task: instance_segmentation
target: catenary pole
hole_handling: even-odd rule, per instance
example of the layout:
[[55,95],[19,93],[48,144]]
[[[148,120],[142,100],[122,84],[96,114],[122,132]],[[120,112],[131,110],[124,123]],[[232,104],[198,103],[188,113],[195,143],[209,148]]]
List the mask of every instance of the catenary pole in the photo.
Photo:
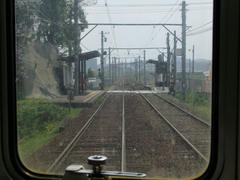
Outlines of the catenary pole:
[[102,30],[101,32],[101,56],[100,60],[101,66],[101,90],[105,89],[104,88],[104,62],[102,61],[104,61],[103,57],[104,49],[104,35]]
[[144,57],[143,55],[144,59],[144,63],[143,61],[144,65],[144,85],[146,85],[146,50],[142,51],[144,52]]
[[186,92],[186,3],[184,0],[182,3],[182,94],[183,100],[185,100]]
[[166,40],[167,44],[167,86],[170,87],[170,42],[169,35],[171,34],[167,33],[167,42]]
[[174,70],[173,75],[173,82],[174,90],[173,95],[175,95],[176,89],[175,90],[176,86],[175,85],[176,81],[177,67],[176,61],[177,57],[176,55],[177,43],[176,35],[176,31],[174,31],[174,52],[173,57],[174,61],[173,65],[174,69],[173,67]]
[[111,79],[111,48],[109,46],[108,52],[109,50],[108,54],[109,58],[108,56],[109,60],[109,79]]
[[80,28],[78,24],[78,20],[79,18],[78,13],[79,15],[79,10],[78,6],[79,4],[79,0],[74,0],[74,6],[73,10],[74,14],[74,43],[73,48],[75,60],[75,94],[78,95],[79,95],[80,85],[80,62],[78,57],[80,49],[79,47],[80,43]]
[[138,80],[140,83],[141,79],[140,75],[141,71],[140,69],[141,65],[140,67],[141,60],[141,57],[139,56],[138,60],[139,58],[138,68]]
[[195,58],[194,60],[195,57],[195,53],[194,55],[195,51],[195,48],[193,44],[192,55],[192,73],[194,73],[194,62]]

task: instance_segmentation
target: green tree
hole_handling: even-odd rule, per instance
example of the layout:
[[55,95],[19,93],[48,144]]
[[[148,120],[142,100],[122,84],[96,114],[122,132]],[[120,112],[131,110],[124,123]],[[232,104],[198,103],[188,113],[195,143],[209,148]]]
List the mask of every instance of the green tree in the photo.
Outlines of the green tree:
[[[58,56],[67,55],[73,55],[73,50],[74,41],[78,46],[78,54],[81,51],[80,46],[80,39],[77,44],[74,40],[76,37],[74,32],[78,32],[80,37],[80,32],[84,30],[88,26],[79,26],[78,23],[87,23],[85,15],[83,10],[80,4],[83,0],[50,0],[28,1],[16,0],[16,39],[16,72],[17,94],[18,98],[24,98],[24,90],[23,83],[27,76],[24,67],[24,56],[26,51],[27,45],[29,41],[37,40],[45,43],[49,43],[55,46],[58,52]],[[77,19],[76,23],[74,25],[74,19]]]
[[38,4],[34,2],[30,2],[26,3],[25,1],[20,0],[16,0],[15,4],[16,20],[16,74],[17,94],[17,98],[20,99],[24,98],[24,90],[23,83],[27,76],[24,67],[24,56],[28,41],[29,41],[35,38],[34,24],[36,17],[35,19],[36,11],[31,7],[36,7],[39,5]]
[[63,45],[64,41],[64,29],[65,25],[64,25],[66,17],[66,4],[65,0],[41,0],[41,1],[38,13],[39,22],[38,30],[37,35],[38,33],[38,39],[44,42],[47,42],[52,44],[53,45],[59,46]]
[[[38,14],[39,20],[38,33],[38,39],[45,43],[50,43],[58,48],[58,50],[66,50],[65,53],[69,55],[72,55],[74,39],[77,38],[73,35],[75,35],[76,28],[73,23],[74,21],[75,14],[74,13],[74,4],[75,0],[41,0],[40,6]],[[77,14],[79,24],[80,23],[87,23],[85,15],[83,10],[79,2],[78,5],[78,9]],[[88,26],[83,26],[76,30],[82,31]]]
[[92,77],[96,77],[95,73],[93,72],[91,68],[89,68],[88,71],[88,76],[87,74],[88,78]]

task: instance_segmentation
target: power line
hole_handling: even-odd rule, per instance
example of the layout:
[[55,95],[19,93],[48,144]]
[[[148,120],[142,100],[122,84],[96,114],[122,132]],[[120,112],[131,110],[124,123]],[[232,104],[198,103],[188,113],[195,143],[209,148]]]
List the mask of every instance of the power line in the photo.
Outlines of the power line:
[[[114,14],[140,14],[138,15],[145,14],[162,14],[170,11],[167,9],[136,9],[132,10],[128,9],[123,10],[119,9],[117,10],[111,10],[111,14],[113,15]],[[93,10],[87,10],[87,15],[92,16],[90,15],[101,14],[107,14],[107,12],[106,11],[101,9],[102,10],[95,10],[91,9]],[[212,10],[212,7],[202,8],[196,7],[198,8],[191,8],[192,13],[194,11],[199,11]],[[167,15],[169,15],[168,13]],[[177,9],[178,11],[178,8]]]
[[[107,2],[107,0],[105,0],[105,5],[106,7],[109,20],[109,23],[112,23],[112,20],[110,14],[109,8]],[[115,32],[113,26],[111,29],[113,37],[113,39],[115,47],[117,47],[116,38]]]
[[[154,32],[154,28],[151,35],[150,34],[150,39],[148,43],[147,42],[147,46],[152,40],[153,42],[153,36],[152,38],[153,34],[155,36],[154,34],[157,34],[155,33]],[[160,20],[163,21],[166,17],[167,19],[168,13]],[[175,7],[172,7],[168,12],[170,13],[173,9]],[[175,4],[177,5],[179,0],[177,0]],[[159,31],[163,28],[161,27]]]
[[[161,22],[166,22],[170,20],[173,15],[177,12],[178,8],[179,7],[175,8],[175,10],[174,9],[174,7],[178,5],[179,1],[180,0],[176,0],[176,1],[172,7],[168,12],[161,20]],[[154,28],[150,37],[150,39],[147,44],[147,45],[151,42],[153,41],[153,36],[152,38],[153,34],[155,36],[154,34],[157,34],[155,33],[154,32]],[[169,14],[172,10],[174,10],[173,12],[166,21],[162,21],[167,18]],[[162,27],[158,30],[161,31]]]
[[90,26],[94,25],[105,26],[164,26],[162,25],[167,26],[182,26],[182,24],[178,23],[106,23],[101,22],[97,23],[79,23],[79,25],[86,25]]
[[[190,34],[191,32],[191,34],[194,33],[194,34],[197,32],[192,32],[199,29],[200,29],[209,24],[212,23],[212,20],[199,26],[195,28],[190,30],[190,28],[185,31]],[[180,36],[180,34],[177,35]],[[202,31],[201,29],[200,31]]]
[[[169,11],[170,10],[155,10],[157,9],[150,10],[143,9],[139,10],[123,10],[111,11],[111,14],[123,14],[127,13],[129,14],[134,13],[132,14],[139,13],[137,14],[146,13],[165,13]],[[91,14],[107,14],[107,12],[100,10],[102,11],[94,11],[90,12],[88,11],[89,16]]]
[[207,25],[212,23],[212,20],[199,26],[195,28],[189,30],[188,33],[199,29],[203,27],[207,26]]
[[206,29],[204,29],[200,31],[195,32],[187,34],[187,36],[191,36],[201,34],[212,30],[212,27]]
[[88,51],[90,51],[90,49],[86,47],[83,43],[80,43],[80,47],[81,46]]
[[[197,34],[197,33],[202,31],[201,28],[205,27],[207,25],[212,23],[212,20],[208,22],[196,27],[197,28],[191,29],[190,28],[185,31],[190,35],[191,34]],[[197,30],[198,30],[200,31],[195,32],[193,32]],[[201,30],[199,30],[199,29],[200,29]],[[178,35],[179,37],[179,34]]]
[[[175,6],[178,4],[174,3],[175,4],[170,3],[168,4],[116,4],[108,5],[108,7],[125,7],[129,8],[136,7],[145,7],[143,8],[150,7],[156,7],[161,6],[159,7],[168,6]],[[212,5],[213,3],[209,1],[205,2],[196,2],[188,3],[188,5]],[[99,7],[105,7],[105,4],[99,4],[91,7],[94,7],[92,8]]]

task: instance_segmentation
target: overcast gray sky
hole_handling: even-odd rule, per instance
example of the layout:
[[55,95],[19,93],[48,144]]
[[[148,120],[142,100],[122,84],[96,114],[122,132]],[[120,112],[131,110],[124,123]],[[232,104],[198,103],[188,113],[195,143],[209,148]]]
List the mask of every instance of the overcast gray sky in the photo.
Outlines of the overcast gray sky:
[[[105,0],[98,0],[96,5],[84,7],[85,12],[89,23],[169,23],[181,23],[181,0]],[[81,42],[85,46],[84,51],[93,50],[100,48],[101,37],[99,32],[104,31],[108,41],[103,45],[106,47],[166,47],[166,35],[167,31],[161,26],[120,26],[99,26]],[[193,27],[186,33],[191,35],[187,36],[187,58],[190,57],[191,53],[188,49],[192,49],[192,46],[195,45],[195,58],[202,58],[211,59],[212,55],[212,20],[213,8],[211,0],[187,0],[187,25]],[[114,51],[114,56],[137,56],[143,54],[142,50],[138,51]],[[156,58],[159,52],[156,50],[147,50],[147,58]],[[172,31],[175,30],[181,39],[181,27],[174,27],[169,27]],[[173,36],[170,36],[171,48],[173,47]],[[85,30],[82,35],[83,35],[94,26],[89,26],[89,29]],[[181,47],[180,42],[177,47]]]

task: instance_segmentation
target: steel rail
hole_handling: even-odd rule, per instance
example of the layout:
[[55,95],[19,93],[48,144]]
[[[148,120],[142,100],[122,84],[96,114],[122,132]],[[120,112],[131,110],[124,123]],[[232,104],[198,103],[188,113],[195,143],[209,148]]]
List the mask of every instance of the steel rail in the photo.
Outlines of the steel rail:
[[201,158],[207,162],[208,162],[208,160],[194,145],[179,131],[173,124],[169,122],[165,116],[160,112],[159,111],[149,100],[149,99],[142,94],[140,94],[143,98],[157,113],[174,131],[184,140],[186,144],[190,146]]
[[123,101],[122,110],[122,124],[121,131],[122,129],[121,148],[121,171],[124,172],[126,171],[126,148],[125,133],[125,95],[123,95],[123,98],[122,103]]
[[76,144],[79,139],[88,128],[91,124],[93,121],[96,114],[101,110],[109,96],[106,96],[106,97],[102,103],[101,103],[97,109],[88,120],[81,129],[75,136],[71,141],[61,153],[55,160],[47,170],[47,172],[50,172],[54,170],[59,167],[61,163],[68,155],[73,148],[75,144]]
[[197,120],[203,124],[209,127],[211,127],[211,125],[200,118],[185,110],[176,104],[162,97],[158,94],[155,94],[156,96],[169,104],[175,107],[189,116]]

